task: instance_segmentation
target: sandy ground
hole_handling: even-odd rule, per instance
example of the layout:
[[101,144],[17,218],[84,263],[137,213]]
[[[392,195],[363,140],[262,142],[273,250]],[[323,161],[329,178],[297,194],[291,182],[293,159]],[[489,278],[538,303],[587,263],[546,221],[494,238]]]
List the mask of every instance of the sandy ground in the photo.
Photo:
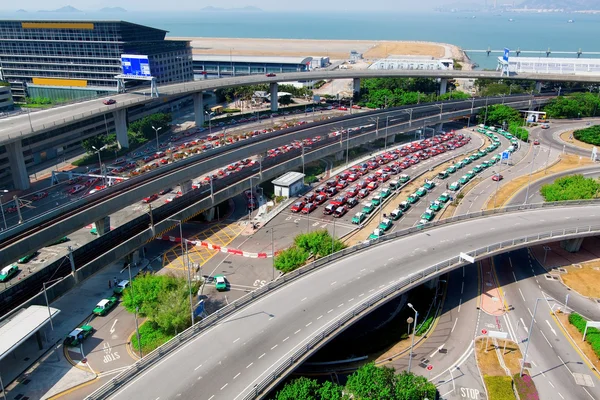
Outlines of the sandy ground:
[[229,55],[280,56],[328,56],[331,60],[348,59],[351,49],[363,53],[365,59],[377,59],[389,56],[402,56],[407,55],[440,58],[453,58],[464,60],[464,53],[456,46],[448,44],[425,42],[353,40],[327,40],[281,39],[224,38],[203,38],[181,37],[171,37],[168,39],[179,40],[190,40],[194,54]]
[[573,133],[573,131],[568,131],[561,134],[560,133],[560,137],[562,141],[569,143],[581,148],[585,149],[592,150],[594,146],[590,144],[580,141],[576,139],[571,139],[571,137]]

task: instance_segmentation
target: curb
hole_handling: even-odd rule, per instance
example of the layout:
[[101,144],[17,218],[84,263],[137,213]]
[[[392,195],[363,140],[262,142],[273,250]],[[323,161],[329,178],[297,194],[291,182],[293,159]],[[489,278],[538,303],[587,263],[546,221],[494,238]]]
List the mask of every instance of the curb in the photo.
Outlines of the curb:
[[482,339],[483,341],[483,336],[476,336],[473,341],[474,357],[476,362],[476,366],[478,371],[479,377],[481,378],[481,382],[485,392],[486,398],[490,399],[489,398],[489,396],[483,374],[482,373],[479,364],[479,362],[477,354],[477,347],[476,349],[477,343],[477,339]]
[[100,379],[97,375],[92,378],[86,381],[76,385],[68,389],[66,389],[46,398],[46,400],[54,400],[59,398],[65,395],[89,385]]

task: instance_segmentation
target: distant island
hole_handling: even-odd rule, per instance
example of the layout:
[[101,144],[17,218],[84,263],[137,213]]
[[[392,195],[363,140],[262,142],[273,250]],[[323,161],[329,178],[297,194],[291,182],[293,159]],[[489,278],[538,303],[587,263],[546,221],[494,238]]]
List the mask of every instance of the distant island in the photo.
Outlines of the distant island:
[[63,13],[81,13],[82,11],[69,5],[53,10],[40,10],[37,12],[44,12]]
[[[487,6],[482,5],[468,0],[464,1],[460,0],[434,9],[437,11],[446,12],[526,12],[545,13],[578,12],[586,12],[593,13],[600,9],[597,0],[530,0],[518,1],[496,2],[487,2]],[[490,4],[498,4],[494,7]]]
[[19,13],[26,13],[27,11],[23,9],[20,9],[15,12]]
[[105,7],[101,9],[100,8],[99,12],[114,13],[118,13],[127,12],[127,10],[121,7]]
[[253,6],[247,6],[239,8],[225,8],[210,6],[209,6],[202,8],[201,11],[218,12],[238,11],[253,12],[262,12],[263,10],[257,7]]

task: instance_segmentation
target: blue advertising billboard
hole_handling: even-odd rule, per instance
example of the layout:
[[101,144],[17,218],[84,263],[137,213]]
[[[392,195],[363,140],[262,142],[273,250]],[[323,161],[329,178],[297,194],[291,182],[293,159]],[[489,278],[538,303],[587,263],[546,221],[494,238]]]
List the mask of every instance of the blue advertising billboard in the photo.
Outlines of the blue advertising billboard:
[[150,65],[149,64],[148,56],[144,55],[137,55],[121,54],[122,72],[123,75],[145,77],[151,77]]
[[510,50],[508,48],[504,48],[503,60],[507,62],[508,62],[509,58],[509,54]]

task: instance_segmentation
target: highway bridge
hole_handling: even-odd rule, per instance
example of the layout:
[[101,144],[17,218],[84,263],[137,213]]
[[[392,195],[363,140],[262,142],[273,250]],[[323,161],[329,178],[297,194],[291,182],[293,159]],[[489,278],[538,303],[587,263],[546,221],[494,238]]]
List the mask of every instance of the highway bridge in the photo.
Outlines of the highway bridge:
[[234,400],[261,398],[282,379],[319,348],[364,315],[398,295],[435,277],[466,264],[458,255],[463,251],[477,260],[535,244],[575,239],[600,234],[600,203],[592,201],[568,204],[543,204],[484,212],[443,220],[424,228],[412,228],[392,234],[375,242],[361,244],[342,251],[285,276],[233,303],[184,332],[161,348],[146,356],[91,395],[88,399],[126,399],[149,398],[169,399]]
[[[234,162],[298,140],[314,137],[318,135],[325,136],[341,127],[371,126],[369,130],[353,132],[350,136],[371,134],[371,141],[384,136],[377,129],[375,121],[379,118],[381,128],[388,117],[393,119],[387,132],[388,135],[410,131],[422,126],[439,123],[477,112],[486,105],[503,103],[518,108],[536,106],[548,100],[544,98],[538,99],[528,95],[483,99],[461,100],[363,113],[320,122],[261,135],[223,147],[217,148],[138,176],[86,197],[40,215],[12,228],[0,233],[0,247],[5,261],[10,262],[78,229],[92,222],[101,220],[105,217],[143,198],[158,192],[167,187],[172,187]],[[179,204],[198,194],[188,194],[158,209],[176,211]],[[139,233],[148,227],[148,222],[140,224],[135,234]],[[169,216],[154,215],[154,224]],[[290,153],[285,157],[298,157],[299,154]],[[372,133],[378,133],[382,136],[372,137]],[[258,171],[262,179],[267,178]],[[343,149],[330,149],[334,152]]]

